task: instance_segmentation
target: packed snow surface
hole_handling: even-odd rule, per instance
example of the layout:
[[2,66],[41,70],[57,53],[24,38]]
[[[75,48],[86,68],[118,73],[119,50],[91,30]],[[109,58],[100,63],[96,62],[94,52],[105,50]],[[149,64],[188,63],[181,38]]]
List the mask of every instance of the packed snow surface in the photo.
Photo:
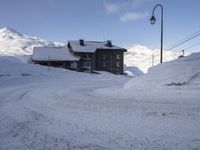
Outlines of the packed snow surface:
[[0,149],[5,150],[47,150],[92,150],[129,150],[127,149],[140,150],[148,149],[159,150],[164,149],[171,150],[200,150],[200,81],[199,77],[200,65],[200,54],[198,53],[178,60],[160,65],[150,70],[149,74],[132,79],[124,76],[117,76],[109,73],[95,74],[79,73],[61,69],[52,68],[36,65],[24,64],[12,57],[0,57]]

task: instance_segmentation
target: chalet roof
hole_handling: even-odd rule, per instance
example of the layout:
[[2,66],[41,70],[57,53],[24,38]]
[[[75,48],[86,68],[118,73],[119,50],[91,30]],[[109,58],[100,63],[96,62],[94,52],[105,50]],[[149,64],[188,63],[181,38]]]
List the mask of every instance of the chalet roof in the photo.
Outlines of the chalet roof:
[[69,43],[71,47],[74,52],[87,53],[96,53],[94,52],[98,49],[119,50],[123,50],[121,49],[125,50],[126,49],[113,45],[111,46],[113,47],[110,47],[106,46],[106,42],[90,41],[84,41],[84,46],[81,46],[79,42],[80,41],[69,41]]
[[75,56],[69,51],[68,47],[34,47],[33,52],[32,60],[33,59],[35,61],[49,61],[47,60],[56,61],[78,61],[79,59],[80,58]]

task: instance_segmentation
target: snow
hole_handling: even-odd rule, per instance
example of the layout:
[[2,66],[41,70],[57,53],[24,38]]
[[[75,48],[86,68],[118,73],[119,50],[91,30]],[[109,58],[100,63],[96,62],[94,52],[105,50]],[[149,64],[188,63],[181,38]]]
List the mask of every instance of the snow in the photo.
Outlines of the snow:
[[79,59],[80,58],[76,57],[72,54],[71,53],[67,47],[34,47],[32,59],[35,61],[49,61],[47,60],[56,61],[78,61]]
[[[25,59],[24,55],[32,55],[32,46],[44,47],[59,46],[59,44],[50,42],[20,34],[13,30],[6,28],[0,30],[0,137],[0,150],[52,150],[85,150],[89,149],[102,150],[127,150],[132,149],[141,150],[148,149],[159,150],[163,149],[172,150],[200,150],[200,57],[200,53],[193,54],[189,56],[161,64],[151,68],[147,74],[132,78],[126,76],[116,75],[105,72],[98,72],[101,74],[93,74],[74,72],[65,69],[22,63]],[[136,52],[136,55],[129,51],[127,56],[135,56],[135,62],[131,64],[134,58],[126,59],[130,65],[128,70],[132,70],[135,77],[135,72],[140,73],[139,69],[144,71],[149,68],[141,65],[138,70],[134,65],[139,65],[139,56],[143,61],[153,53],[147,49],[143,54]]]
[[[198,72],[200,71],[200,52],[190,56],[157,66],[151,69],[148,74],[138,77],[132,79],[125,76],[118,76],[103,72],[100,74],[91,74],[74,72],[63,69],[50,68],[38,65],[24,64],[12,57],[0,57],[0,149],[16,150],[27,149],[25,150],[54,149],[60,150],[65,149],[77,150],[94,149],[98,150],[109,149],[109,150],[134,149],[140,150],[149,149],[159,150],[161,149],[184,150],[200,149],[200,103],[199,99],[200,95],[200,81]],[[177,86],[169,83],[180,83],[186,82],[186,84]]]
[[99,49],[110,49],[114,50],[125,49],[114,45],[111,46],[113,47],[109,47],[105,46],[106,42],[102,42],[90,41],[84,41],[84,44],[86,45],[82,46],[80,45],[79,41],[69,41],[70,44],[74,52],[84,52],[82,53],[86,52],[95,53],[96,50]]
[[[157,82],[156,86],[164,86],[172,84],[184,84],[191,84],[194,80],[198,80],[200,76],[200,53],[195,53],[191,55],[190,56],[181,58],[171,62],[165,63],[152,68],[151,67],[147,75],[142,78],[138,79],[138,81],[145,84],[145,83],[149,84]],[[131,83],[127,83],[126,86],[128,88],[135,87],[135,80],[133,80],[129,82]],[[144,86],[141,84],[137,86]],[[143,81],[139,81],[140,79]]]
[[144,74],[141,70],[136,67],[132,67],[128,66],[130,67],[125,66],[125,73],[128,74],[128,75],[133,77],[134,76],[140,76]]

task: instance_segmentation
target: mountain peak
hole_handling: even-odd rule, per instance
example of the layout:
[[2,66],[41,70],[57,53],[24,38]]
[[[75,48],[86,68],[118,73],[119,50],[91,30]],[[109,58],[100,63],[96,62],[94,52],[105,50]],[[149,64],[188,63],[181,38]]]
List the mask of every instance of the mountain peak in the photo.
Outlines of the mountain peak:
[[26,61],[27,58],[23,56],[31,55],[32,53],[33,47],[50,46],[54,46],[59,44],[52,42],[30,36],[25,35],[21,34],[14,30],[10,28],[6,27],[2,28],[0,28],[0,56],[12,56],[20,58],[23,62]]
[[[160,50],[158,49],[152,49],[142,45],[137,44],[135,45],[134,45],[127,50],[129,51],[125,53],[125,64],[128,66],[136,66],[145,73],[147,72],[150,67],[152,67],[152,65],[157,65],[159,63],[160,59]],[[163,60],[164,62],[173,60],[177,58],[180,54],[177,52],[169,51],[165,52],[164,50],[163,56]]]
[[13,29],[8,27],[2,27],[4,28],[0,28],[0,31],[3,32],[17,32]]
[[8,27],[2,27],[4,28],[0,28],[0,34],[3,35],[11,35],[24,36],[15,30]]

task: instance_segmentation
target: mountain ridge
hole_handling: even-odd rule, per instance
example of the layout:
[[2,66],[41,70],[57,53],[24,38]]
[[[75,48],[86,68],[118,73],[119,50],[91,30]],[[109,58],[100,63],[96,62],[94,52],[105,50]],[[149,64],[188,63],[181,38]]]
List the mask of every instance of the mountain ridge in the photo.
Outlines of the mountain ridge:
[[56,46],[61,45],[63,44],[49,41],[39,38],[26,35],[20,33],[13,29],[6,27],[2,28],[0,28],[0,55],[3,56],[12,56],[16,57],[22,61],[22,62],[26,62],[29,61],[27,57],[28,56],[32,55],[32,50],[34,46]]

